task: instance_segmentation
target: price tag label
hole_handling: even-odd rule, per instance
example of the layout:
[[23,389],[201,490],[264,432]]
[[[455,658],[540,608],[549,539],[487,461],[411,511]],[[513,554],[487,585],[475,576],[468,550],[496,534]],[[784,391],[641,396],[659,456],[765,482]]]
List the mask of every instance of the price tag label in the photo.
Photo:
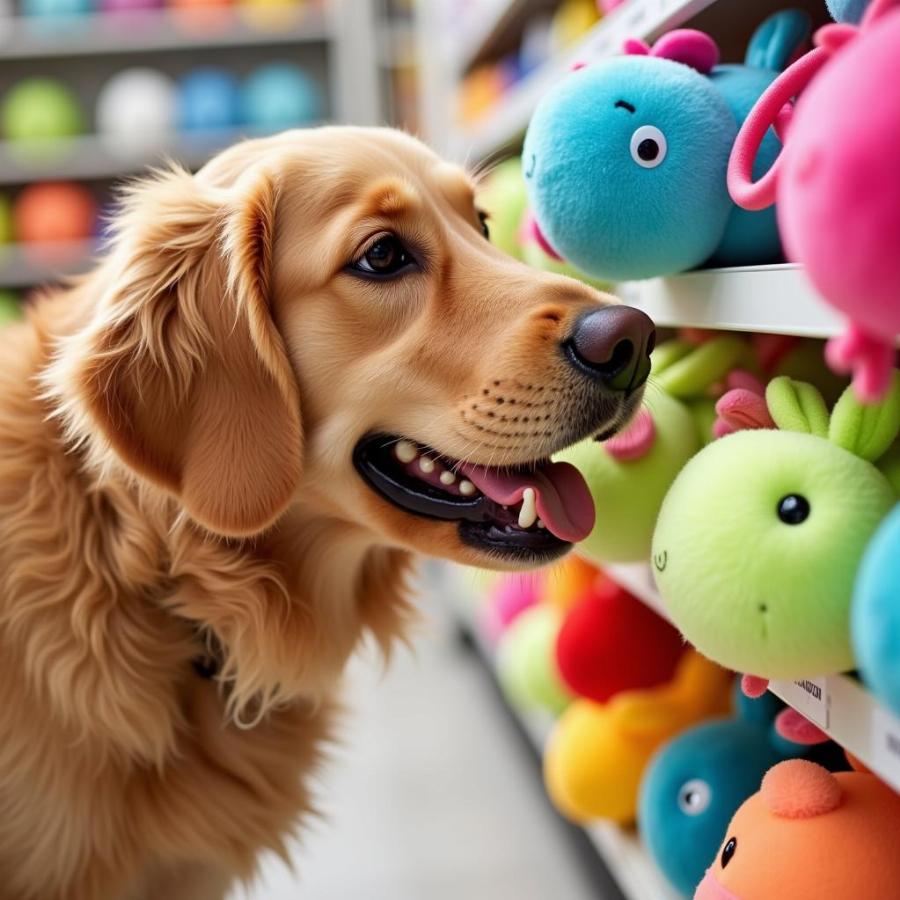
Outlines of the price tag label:
[[813,679],[805,679],[797,681],[773,681],[771,686],[777,694],[809,720],[823,729],[829,729],[829,705],[828,682],[826,677]]
[[894,787],[900,790],[900,722],[896,717],[884,710],[875,708],[872,715],[872,752],[873,763],[879,775],[891,782]]

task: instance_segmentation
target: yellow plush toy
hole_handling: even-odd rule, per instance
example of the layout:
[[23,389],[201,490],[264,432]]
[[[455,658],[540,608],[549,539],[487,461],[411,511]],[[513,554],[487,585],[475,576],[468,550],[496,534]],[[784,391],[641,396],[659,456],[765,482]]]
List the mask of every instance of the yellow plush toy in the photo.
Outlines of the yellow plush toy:
[[544,778],[552,802],[562,814],[577,822],[605,818],[625,825],[635,819],[641,778],[650,758],[662,743],[689,726],[706,719],[728,713],[733,676],[692,650],[688,650],[681,660],[673,680],[665,686],[649,690],[623,692],[604,705],[577,699],[561,716],[548,744],[544,760]]

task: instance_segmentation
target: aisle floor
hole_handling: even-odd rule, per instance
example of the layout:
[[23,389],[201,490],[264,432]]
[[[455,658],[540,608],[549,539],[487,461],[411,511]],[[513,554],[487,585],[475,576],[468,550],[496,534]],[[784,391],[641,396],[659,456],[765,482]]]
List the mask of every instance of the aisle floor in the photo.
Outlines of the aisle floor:
[[547,809],[530,759],[500,714],[483,673],[456,639],[450,626],[438,615],[428,620],[412,652],[400,651],[386,675],[378,664],[360,659],[351,666],[348,689],[351,712],[346,721],[345,738],[324,779],[322,802],[329,820],[317,823],[295,854],[297,873],[291,874],[277,859],[266,860],[260,879],[250,891],[237,890],[230,900],[546,900],[599,900],[566,837]]

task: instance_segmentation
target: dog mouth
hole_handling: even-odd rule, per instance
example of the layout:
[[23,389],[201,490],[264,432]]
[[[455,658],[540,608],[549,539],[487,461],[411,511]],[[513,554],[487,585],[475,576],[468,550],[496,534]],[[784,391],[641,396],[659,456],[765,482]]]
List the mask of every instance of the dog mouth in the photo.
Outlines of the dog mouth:
[[378,433],[361,439],[353,452],[354,465],[367,484],[386,500],[407,513],[430,519],[457,522],[461,541],[482,551],[507,558],[537,562],[559,556],[592,532],[595,516],[593,500],[584,479],[573,465],[546,459],[518,467],[489,467],[452,459],[431,448],[405,438]]

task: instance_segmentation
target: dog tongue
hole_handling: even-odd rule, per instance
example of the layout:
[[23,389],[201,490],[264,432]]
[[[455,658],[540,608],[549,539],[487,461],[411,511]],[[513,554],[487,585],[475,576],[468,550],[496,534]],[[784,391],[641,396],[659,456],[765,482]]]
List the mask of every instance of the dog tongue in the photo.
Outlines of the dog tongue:
[[592,496],[580,472],[571,464],[563,462],[550,462],[533,472],[508,473],[497,469],[462,463],[460,470],[484,494],[498,504],[511,506],[520,502],[526,488],[534,488],[538,514],[549,531],[559,539],[570,542],[579,542],[591,534],[595,521],[595,510]]

